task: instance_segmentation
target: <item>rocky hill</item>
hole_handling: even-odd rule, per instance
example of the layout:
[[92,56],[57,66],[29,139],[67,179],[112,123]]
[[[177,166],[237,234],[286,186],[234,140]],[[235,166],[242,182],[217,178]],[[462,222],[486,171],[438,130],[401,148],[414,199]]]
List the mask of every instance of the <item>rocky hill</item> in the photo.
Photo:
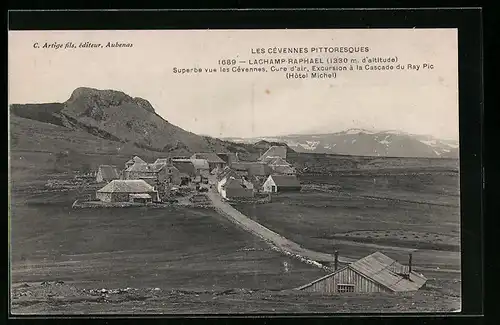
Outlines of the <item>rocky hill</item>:
[[139,148],[162,153],[189,154],[196,152],[239,152],[242,156],[249,155],[255,155],[259,152],[252,145],[242,144],[236,144],[209,137],[200,136],[182,129],[170,123],[157,114],[151,104],[145,99],[130,96],[122,92],[113,90],[101,90],[90,88],[76,88],[68,100],[63,103],[31,104],[14,104],[10,107],[12,115],[55,125],[74,130],[82,130],[102,139],[124,144],[130,144]]

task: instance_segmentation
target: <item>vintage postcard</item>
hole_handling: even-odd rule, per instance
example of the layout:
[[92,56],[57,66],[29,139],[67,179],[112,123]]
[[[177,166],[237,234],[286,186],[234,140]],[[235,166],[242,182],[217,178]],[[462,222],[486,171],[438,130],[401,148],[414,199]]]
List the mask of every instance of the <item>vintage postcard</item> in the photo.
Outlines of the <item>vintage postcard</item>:
[[461,277],[458,100],[458,54],[457,29],[278,29],[270,30],[184,30],[10,31],[8,35],[8,68],[10,179],[11,312],[15,315],[80,314],[219,314],[456,312],[461,310]]

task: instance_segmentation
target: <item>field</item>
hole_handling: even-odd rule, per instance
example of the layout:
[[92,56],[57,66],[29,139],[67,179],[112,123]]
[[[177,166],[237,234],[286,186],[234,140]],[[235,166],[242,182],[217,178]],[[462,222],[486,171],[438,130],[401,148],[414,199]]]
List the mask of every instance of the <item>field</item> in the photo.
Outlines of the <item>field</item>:
[[210,209],[184,208],[167,208],[157,209],[137,208],[113,209],[90,209],[72,210],[70,202],[17,204],[15,197],[12,208],[12,282],[63,281],[67,283],[77,283],[83,287],[165,287],[182,290],[221,290],[231,288],[259,288],[282,289],[293,287],[310,278],[321,274],[320,270],[298,263],[270,250],[265,244],[246,233],[233,227],[229,222]]
[[[429,280],[426,288],[414,293],[399,295],[375,295],[328,297],[288,290],[324,275],[324,271],[277,253],[264,242],[236,227],[211,209],[193,208],[149,209],[144,208],[71,210],[70,205],[78,192],[54,192],[34,194],[28,189],[13,192],[11,209],[12,307],[13,313],[116,313],[128,311],[158,313],[239,313],[401,311],[447,311],[460,309],[460,274],[428,271],[423,272]],[[308,248],[328,252],[337,249],[345,256],[362,257],[377,249],[405,263],[407,257],[405,247],[418,250],[413,254],[415,267],[459,269],[459,228],[456,198],[451,194],[448,206],[361,198],[368,189],[362,181],[358,191],[350,175],[349,199],[340,187],[332,187],[336,182],[348,183],[341,176],[303,181],[324,185],[331,192],[306,191],[275,196],[272,203],[237,207],[262,224]],[[127,289],[132,291],[117,293],[111,290]],[[101,288],[108,290],[105,294],[100,293]]]
[[325,275],[324,271],[276,252],[266,243],[237,227],[211,209],[197,208],[70,209],[75,198],[94,192],[97,188],[48,188],[48,181],[72,179],[75,171],[94,170],[99,163],[121,165],[134,154],[151,162],[162,155],[125,144],[101,139],[86,133],[18,117],[11,117],[10,187],[11,193],[10,229],[11,271],[11,304],[13,313],[191,313],[375,312],[448,311],[460,309],[460,273],[441,270],[459,271],[459,220],[456,161],[437,160],[367,158],[300,154],[293,158],[295,166],[322,173],[301,177],[305,191],[274,196],[271,203],[256,205],[238,205],[238,209],[269,228],[309,249],[330,253],[337,248],[342,256],[362,257],[378,249],[405,264],[408,250],[414,250],[414,263],[429,280],[425,289],[402,295],[365,295],[323,296],[288,290]]
[[262,224],[307,248],[323,252],[339,251],[340,255],[359,258],[378,250],[391,254],[402,262],[407,262],[409,250],[415,250],[413,264],[422,268],[442,268],[460,270],[459,250],[460,246],[459,204],[456,175],[425,175],[418,177],[400,175],[396,176],[378,175],[362,176],[343,175],[339,173],[333,176],[311,177],[303,176],[304,190],[299,193],[284,193],[276,195],[271,203],[255,205],[243,204],[234,206],[239,210]]

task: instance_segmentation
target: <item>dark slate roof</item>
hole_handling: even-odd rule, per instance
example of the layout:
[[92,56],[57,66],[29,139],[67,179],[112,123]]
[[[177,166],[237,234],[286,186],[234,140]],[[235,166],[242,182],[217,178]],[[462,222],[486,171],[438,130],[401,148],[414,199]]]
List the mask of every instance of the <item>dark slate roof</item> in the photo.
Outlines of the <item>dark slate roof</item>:
[[267,176],[271,174],[271,168],[265,164],[261,162],[236,162],[238,163],[234,163],[230,166],[235,170],[240,171],[247,171],[250,175],[255,176]]
[[226,188],[239,188],[237,189],[245,188],[242,184],[242,183],[241,179],[233,178],[234,177],[229,177],[225,184],[221,187]]
[[96,192],[111,193],[109,192],[132,193],[142,193],[153,192],[154,188],[143,180],[113,180],[105,186]]
[[108,181],[118,179],[120,178],[117,170],[114,166],[106,165],[100,165],[99,167],[99,171],[101,174],[103,179]]
[[265,164],[261,163],[253,163],[255,164],[251,164],[249,170],[248,170],[250,175],[255,176],[267,176],[271,174],[271,168]]
[[407,272],[407,267],[402,265],[394,260],[379,252],[374,253],[344,267],[330,274],[298,288],[299,290],[310,286],[313,284],[335,275],[337,273],[349,268],[376,283],[394,292],[411,291],[417,290],[423,286],[427,280],[423,275],[412,271],[408,279],[401,274]]
[[196,170],[193,164],[190,160],[174,160],[173,163],[174,167],[176,167],[179,171],[182,174],[186,174],[190,176],[194,176],[196,174]]
[[297,176],[283,175],[271,175],[271,176],[275,183],[277,187],[300,187],[301,185],[299,181],[296,177]]
[[199,159],[204,159],[208,161],[210,163],[225,163],[225,161],[220,158],[216,153],[196,153],[190,158]]

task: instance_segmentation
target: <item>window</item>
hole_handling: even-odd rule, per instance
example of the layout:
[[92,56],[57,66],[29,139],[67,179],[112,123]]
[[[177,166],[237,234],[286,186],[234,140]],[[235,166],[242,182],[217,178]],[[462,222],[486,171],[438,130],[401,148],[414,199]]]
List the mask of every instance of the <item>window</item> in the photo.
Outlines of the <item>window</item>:
[[354,284],[338,284],[337,287],[337,292],[340,293],[350,292],[354,292]]

